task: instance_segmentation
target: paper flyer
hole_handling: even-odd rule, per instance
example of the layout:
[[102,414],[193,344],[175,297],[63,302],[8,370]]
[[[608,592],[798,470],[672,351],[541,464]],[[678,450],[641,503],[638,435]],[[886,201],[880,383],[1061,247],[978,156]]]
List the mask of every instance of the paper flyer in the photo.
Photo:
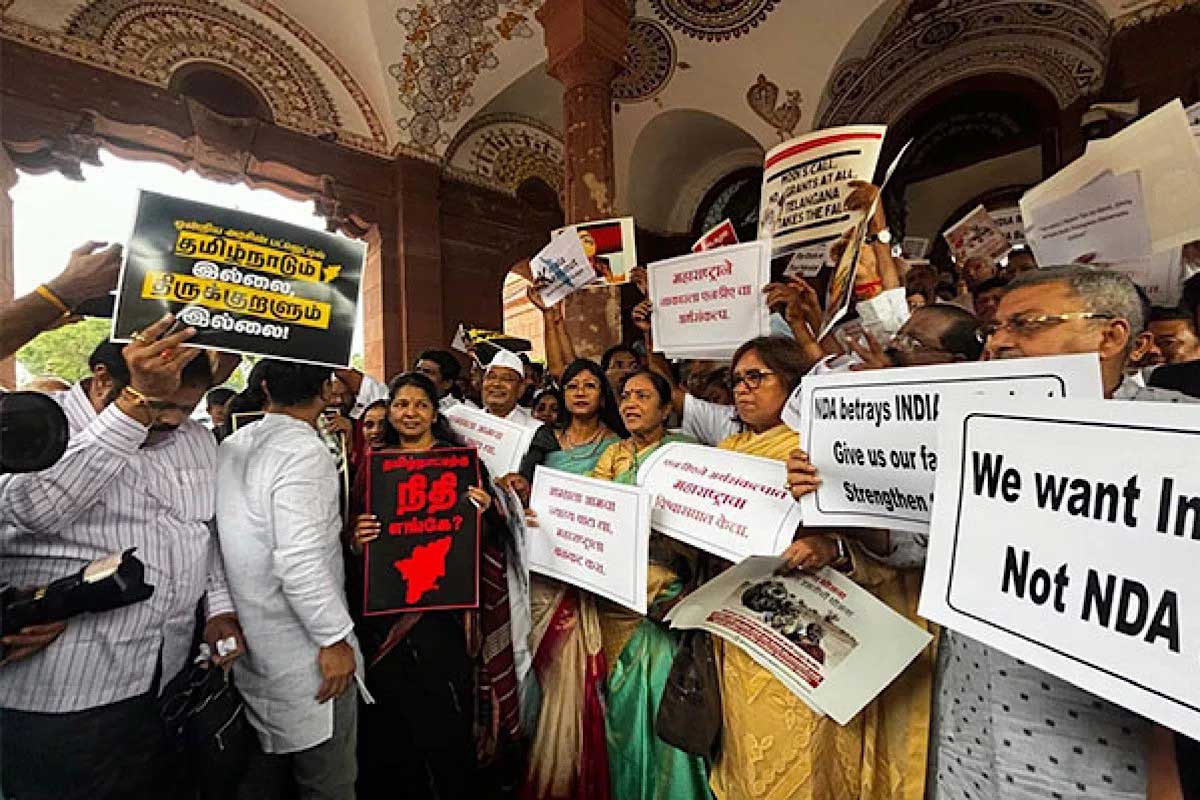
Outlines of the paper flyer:
[[672,627],[703,629],[742,649],[810,707],[845,726],[904,670],[933,639],[927,631],[901,616],[845,576],[828,568],[812,574],[797,572],[775,575],[783,559],[770,557],[749,557],[689,595],[667,615]]
[[574,231],[579,239],[586,257],[589,261],[600,283],[621,284],[629,281],[631,271],[637,264],[634,221],[632,216],[577,224],[557,229],[551,232],[552,241],[567,231]]
[[857,215],[845,209],[844,204],[851,191],[849,185],[852,180],[871,181],[880,155],[886,126],[859,125],[820,130],[795,138],[772,149],[766,154],[760,204],[759,239],[771,241],[773,260],[790,256],[800,249],[822,247],[826,250],[848,229],[857,223]]
[[568,296],[596,280],[597,275],[592,262],[587,255],[579,238],[558,236],[551,239],[550,243],[529,261],[534,280],[543,279],[549,282],[539,291],[542,301],[548,306],[554,306]]

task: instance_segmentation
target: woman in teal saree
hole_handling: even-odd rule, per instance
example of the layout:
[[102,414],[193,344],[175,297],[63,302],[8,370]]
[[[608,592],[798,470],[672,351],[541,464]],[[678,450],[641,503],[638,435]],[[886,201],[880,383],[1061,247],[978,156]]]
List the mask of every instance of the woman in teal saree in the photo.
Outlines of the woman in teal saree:
[[[645,617],[603,600],[599,601],[604,654],[610,665],[607,687],[607,743],[612,797],[622,800],[692,800],[711,798],[705,760],[672,747],[657,737],[654,728],[658,707],[678,644],[677,637],[659,620],[685,592],[697,574],[697,554],[694,549],[652,532],[647,591],[649,615]],[[691,438],[667,433],[664,426],[671,411],[671,387],[662,377],[646,371],[627,376],[621,387],[620,412],[630,437],[609,447],[599,459],[591,476],[628,484],[636,483],[638,467],[650,454],[663,445]]]
[[[533,629],[530,644],[542,698],[522,796],[527,800],[610,800],[605,736],[603,690],[608,671],[601,645],[600,625],[594,595],[552,579],[535,576],[530,580]],[[561,378],[564,400],[557,429],[542,428],[526,461],[537,461],[547,467],[579,475],[589,475],[602,454],[625,433],[611,389],[599,365],[583,358],[570,363]],[[532,463],[527,471],[532,479]]]

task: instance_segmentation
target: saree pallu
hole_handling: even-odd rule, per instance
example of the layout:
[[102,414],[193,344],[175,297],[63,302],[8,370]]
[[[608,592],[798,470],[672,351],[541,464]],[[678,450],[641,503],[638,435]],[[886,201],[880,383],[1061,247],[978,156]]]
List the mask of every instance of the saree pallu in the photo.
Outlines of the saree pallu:
[[[742,649],[715,638],[721,688],[723,721],[722,750],[712,769],[712,789],[721,800],[921,800],[924,794],[932,683],[932,648],[928,648],[886,689],[844,727],[810,709]],[[921,577],[917,571],[900,572],[870,560],[856,543],[851,545],[854,568],[851,577],[883,602],[920,626],[928,627],[916,614]],[[797,434],[781,426],[761,434],[741,433],[719,444],[723,449],[782,460],[799,444]]]
[[[608,671],[603,652],[599,620],[594,595],[548,578],[533,576],[531,584],[533,670],[537,677],[542,698],[537,727],[531,745],[528,768],[521,795],[524,800],[608,800],[610,782],[604,718],[604,685]],[[587,475],[615,436],[597,443],[547,454],[545,466],[581,475]]]
[[[652,532],[647,587],[649,618],[602,600],[600,618],[605,653],[612,667],[607,682],[607,744],[613,797],[622,800],[697,800],[710,798],[707,769],[703,759],[680,750],[659,739],[654,730],[658,707],[678,644],[678,637],[657,621],[669,606],[683,595],[685,586],[696,573],[697,552],[686,546]],[[612,446],[600,460],[592,477],[630,484],[635,483],[639,464],[659,446],[677,441],[688,442],[691,438],[669,435],[655,445],[635,451],[628,442]]]

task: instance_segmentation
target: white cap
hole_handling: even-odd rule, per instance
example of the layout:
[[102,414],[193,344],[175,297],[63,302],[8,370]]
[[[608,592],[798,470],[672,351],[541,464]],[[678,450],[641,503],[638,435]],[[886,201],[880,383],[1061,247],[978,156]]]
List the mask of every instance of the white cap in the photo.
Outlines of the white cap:
[[487,368],[487,373],[497,367],[506,367],[515,371],[520,375],[524,376],[524,364],[518,356],[510,351],[499,347],[493,358]]

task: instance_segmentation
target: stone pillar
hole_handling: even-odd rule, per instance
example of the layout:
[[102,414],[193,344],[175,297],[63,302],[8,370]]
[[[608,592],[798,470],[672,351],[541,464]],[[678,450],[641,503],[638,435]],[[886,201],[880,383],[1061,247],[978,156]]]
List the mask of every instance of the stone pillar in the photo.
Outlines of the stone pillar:
[[[622,69],[630,17],[626,0],[547,0],[537,14],[545,30],[548,73],[564,84],[564,149],[565,175],[563,205],[567,224],[614,217],[615,179],[612,122],[612,80]],[[622,340],[620,292],[617,286],[580,291],[565,300],[568,328],[580,355],[596,357],[608,346]]]
[[443,303],[441,215],[440,201],[441,171],[437,163],[402,157],[398,162],[396,202],[399,266],[398,296],[394,305],[390,300],[396,293],[388,291],[385,280],[384,309],[385,320],[398,311],[400,319],[399,331],[389,327],[389,334],[398,334],[398,340],[385,338],[385,357],[388,377],[412,366],[416,355],[426,348],[448,346],[443,336]]
[[[14,243],[13,208],[9,192],[17,182],[17,172],[5,148],[0,143],[0,305],[9,304],[14,298],[14,260],[13,247]],[[16,389],[16,365],[15,356],[0,361],[0,388]]]

